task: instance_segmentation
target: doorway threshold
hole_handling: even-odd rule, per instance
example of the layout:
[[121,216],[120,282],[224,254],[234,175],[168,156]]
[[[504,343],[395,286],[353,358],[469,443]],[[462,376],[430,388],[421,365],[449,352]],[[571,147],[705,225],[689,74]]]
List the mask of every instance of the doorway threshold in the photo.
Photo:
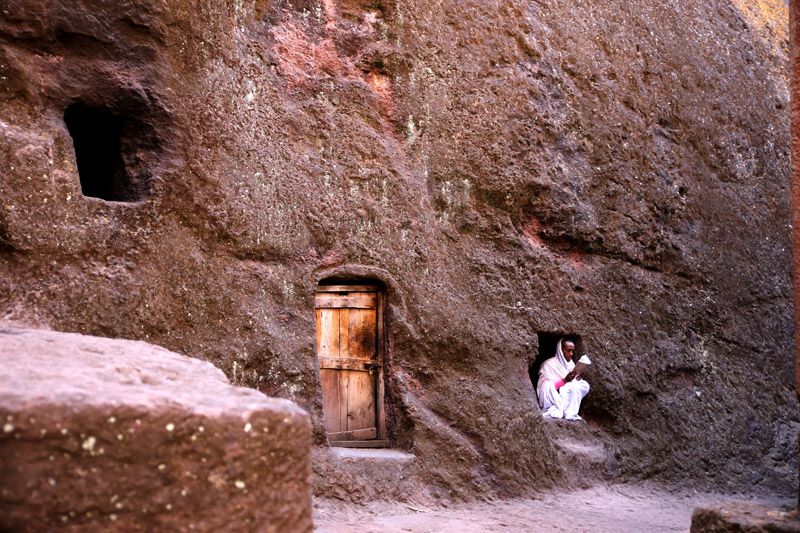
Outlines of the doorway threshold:
[[331,447],[348,448],[389,448],[389,440],[380,439],[373,439],[369,440],[359,440],[337,441],[331,441],[330,443]]
[[399,464],[406,463],[413,461],[416,457],[412,454],[403,450],[384,448],[341,448],[331,447],[331,454],[334,458],[348,462],[348,460],[358,460],[356,461],[366,460],[391,461]]

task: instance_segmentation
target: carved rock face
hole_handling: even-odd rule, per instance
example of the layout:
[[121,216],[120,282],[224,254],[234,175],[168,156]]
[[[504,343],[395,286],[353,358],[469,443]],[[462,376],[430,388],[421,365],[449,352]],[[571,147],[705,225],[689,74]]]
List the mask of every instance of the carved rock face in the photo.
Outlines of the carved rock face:
[[[83,333],[146,340],[214,362],[236,381],[298,402],[311,412],[318,444],[325,442],[313,313],[315,287],[321,279],[376,280],[386,285],[386,396],[391,439],[418,456],[400,492],[409,493],[421,482],[440,495],[518,494],[574,476],[545,465],[570,462],[560,443],[567,428],[542,422],[528,374],[540,333],[577,333],[594,363],[584,413],[606,458],[583,466],[582,475],[669,479],[725,487],[788,487],[793,474],[798,420],[792,369],[793,340],[790,292],[789,151],[786,8],[778,1],[754,7],[693,1],[660,4],[486,1],[421,2],[289,1],[116,2],[113,7],[99,0],[80,4],[16,1],[0,19],[0,312],[8,318]],[[110,201],[84,196],[65,111],[77,104],[118,116],[132,131],[119,137],[127,182],[147,184],[135,201]]]

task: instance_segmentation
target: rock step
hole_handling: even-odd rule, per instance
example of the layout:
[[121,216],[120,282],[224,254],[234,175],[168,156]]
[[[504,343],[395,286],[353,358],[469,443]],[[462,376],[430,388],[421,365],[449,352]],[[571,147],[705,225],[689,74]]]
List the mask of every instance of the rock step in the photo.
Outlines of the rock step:
[[565,469],[566,479],[569,485],[576,488],[586,488],[592,485],[594,481],[603,478],[609,458],[609,453],[597,430],[592,429],[585,421],[571,421],[546,419],[545,426],[552,442],[562,460],[560,462]]
[[398,449],[330,448],[321,445],[313,450],[314,490],[315,496],[332,498],[345,501],[364,502],[375,500],[393,500],[404,501],[408,498],[408,480],[416,470],[416,457],[412,454]]

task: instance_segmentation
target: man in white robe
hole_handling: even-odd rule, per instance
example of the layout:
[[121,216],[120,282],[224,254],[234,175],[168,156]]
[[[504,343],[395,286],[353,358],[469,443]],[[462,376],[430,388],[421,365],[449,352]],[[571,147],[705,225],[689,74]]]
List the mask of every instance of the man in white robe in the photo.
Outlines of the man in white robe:
[[581,401],[589,391],[590,387],[588,383],[575,373],[573,357],[576,344],[563,338],[558,341],[555,356],[544,361],[540,369],[537,390],[538,401],[544,416],[554,418],[564,418],[568,420],[582,420],[578,413]]

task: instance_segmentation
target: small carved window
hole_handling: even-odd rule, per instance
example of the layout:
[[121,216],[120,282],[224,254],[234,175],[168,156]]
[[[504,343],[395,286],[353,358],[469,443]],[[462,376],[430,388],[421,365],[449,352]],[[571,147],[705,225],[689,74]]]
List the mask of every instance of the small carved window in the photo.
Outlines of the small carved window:
[[150,191],[147,177],[141,174],[135,175],[126,165],[126,159],[138,157],[136,145],[136,135],[131,126],[132,121],[106,108],[91,107],[80,103],[69,105],[64,114],[64,121],[72,137],[82,192],[84,196],[97,198],[109,201],[134,202],[144,200]]

